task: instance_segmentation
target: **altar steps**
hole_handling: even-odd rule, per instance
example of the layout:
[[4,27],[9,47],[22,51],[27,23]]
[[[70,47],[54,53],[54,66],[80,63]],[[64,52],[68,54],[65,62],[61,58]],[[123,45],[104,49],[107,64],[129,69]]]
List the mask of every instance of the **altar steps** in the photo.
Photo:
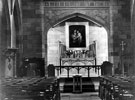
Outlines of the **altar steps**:
[[[82,92],[97,92],[98,91],[99,83],[99,78],[97,77],[82,77]],[[73,91],[73,78],[71,77],[69,78],[61,78],[60,81],[60,91],[64,93],[72,93]]]
[[98,92],[87,92],[83,93],[61,93],[61,100],[101,100],[98,96]]

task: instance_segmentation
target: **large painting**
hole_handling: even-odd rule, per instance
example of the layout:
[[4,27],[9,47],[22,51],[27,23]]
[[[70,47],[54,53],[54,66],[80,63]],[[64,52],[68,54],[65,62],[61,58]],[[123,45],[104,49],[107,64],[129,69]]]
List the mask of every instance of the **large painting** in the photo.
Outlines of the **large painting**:
[[88,37],[88,31],[89,33],[88,28],[88,23],[86,22],[73,22],[75,23],[71,22],[67,22],[66,25],[66,44],[68,49],[72,49],[76,50],[74,49],[81,50],[79,49],[83,50],[81,49],[87,49],[88,43],[88,38],[85,37]]
[[83,25],[72,25],[70,26],[69,27],[69,47],[72,48],[85,48],[86,46],[86,33],[85,26]]

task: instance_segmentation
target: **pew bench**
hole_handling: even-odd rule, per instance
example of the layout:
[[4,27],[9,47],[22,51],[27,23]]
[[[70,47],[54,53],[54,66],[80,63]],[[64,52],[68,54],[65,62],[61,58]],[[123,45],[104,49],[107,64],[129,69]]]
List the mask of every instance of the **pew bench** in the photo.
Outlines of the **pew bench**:
[[135,89],[135,87],[132,82],[130,82],[119,77],[118,79],[118,77],[108,76],[101,76],[100,79],[99,95],[99,97],[103,100],[135,100],[135,93],[133,89],[134,87]]
[[60,96],[59,88],[59,84],[56,78],[46,78],[40,77],[42,78],[36,77],[38,78],[32,78],[16,79],[8,79],[3,80],[2,85],[2,89],[3,93],[2,91],[3,97],[1,98],[5,99],[12,100],[59,100]]

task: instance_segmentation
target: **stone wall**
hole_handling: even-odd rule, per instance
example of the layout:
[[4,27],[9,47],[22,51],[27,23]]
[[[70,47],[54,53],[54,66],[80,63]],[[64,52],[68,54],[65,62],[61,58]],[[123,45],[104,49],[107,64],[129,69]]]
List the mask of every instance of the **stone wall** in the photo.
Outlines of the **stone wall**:
[[[123,62],[123,66],[125,66],[125,70],[127,69],[126,67],[129,67],[129,70],[127,71],[131,71],[132,70],[131,65],[132,54],[131,53],[131,33],[130,24],[131,26],[130,21],[131,23],[130,18],[130,2],[126,0],[120,0],[116,1],[114,0],[112,4],[111,3],[112,9],[113,18],[112,16],[113,26],[113,36],[112,34],[113,42],[113,52],[109,55],[114,56],[114,62],[115,66],[117,66],[120,64],[121,60],[120,56],[121,56],[122,51],[122,47],[121,45],[122,41],[125,43],[123,53],[123,58],[122,56],[123,61],[121,62]],[[121,66],[121,65],[119,66],[120,68]]]
[[106,28],[108,33],[108,40],[109,54],[109,58],[112,58],[112,60],[108,59],[115,65],[113,66],[117,66],[120,64],[121,46],[121,41],[124,41],[126,44],[124,48],[124,52],[123,63],[126,66],[131,66],[131,59],[132,57],[130,51],[131,45],[131,41],[130,20],[130,2],[126,0],[110,0],[110,2],[105,0],[104,2],[94,1],[85,1],[87,2],[81,1],[77,1],[77,3],[70,1],[62,1],[64,0],[58,1],[51,0],[45,1],[39,1],[33,0],[25,1],[27,0],[22,0],[22,5],[23,11],[22,9],[23,17],[23,56],[26,57],[44,57],[45,59],[45,64],[47,61],[47,33],[49,29],[61,21],[62,21],[67,18],[71,15],[77,14],[77,13],[88,16],[89,19],[96,21]]
[[[0,9],[3,9],[1,10],[0,11],[0,62],[1,66],[0,64],[0,70],[1,72],[0,73],[2,77],[4,76],[5,72],[5,60],[6,58],[4,54],[4,50],[8,47],[10,47],[10,22],[8,14],[8,10],[7,3],[4,1],[0,0],[2,5]],[[4,5],[6,6],[3,6]]]
[[42,27],[41,25],[42,21],[41,17],[42,17],[40,13],[40,4],[41,4],[39,0],[38,1],[34,0],[28,0],[30,1],[24,0],[22,0],[22,17],[23,21],[22,19],[23,27],[23,43],[22,41],[23,45],[23,57],[37,57],[41,58],[42,56]]

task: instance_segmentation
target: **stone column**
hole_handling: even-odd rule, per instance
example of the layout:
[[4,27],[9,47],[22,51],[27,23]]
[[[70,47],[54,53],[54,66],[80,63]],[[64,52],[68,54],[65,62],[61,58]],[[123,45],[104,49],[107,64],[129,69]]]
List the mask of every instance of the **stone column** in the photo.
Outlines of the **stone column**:
[[10,43],[11,42],[10,47],[6,47],[8,48],[4,51],[5,58],[6,56],[5,63],[5,77],[16,77],[16,50],[17,52],[16,43],[16,32],[15,27],[14,14],[14,10],[15,0],[8,0],[9,16],[10,22],[11,36],[10,34],[11,38],[11,39]]
[[11,35],[11,46],[9,47],[13,48],[16,48],[16,34],[15,29],[14,16],[14,12],[15,0],[10,1],[12,0],[8,0],[8,6],[9,10],[8,8],[9,12],[10,23]]
[[47,64],[47,33],[48,29],[45,22],[45,14],[44,7],[44,3],[45,2],[41,1],[40,8],[42,16],[41,18],[42,22],[41,21],[42,31],[42,58],[44,58],[44,60],[45,66],[44,64],[45,72],[45,76],[48,77]]
[[0,100],[2,100],[2,92],[1,89],[2,91],[1,86],[1,78],[0,80]]
[[[1,56],[2,52],[1,47],[2,46],[1,41],[2,36],[1,38],[2,30],[2,22],[1,24],[2,16],[2,10],[3,6],[2,2],[3,4],[2,0],[0,0],[0,65],[2,61],[1,62],[2,58],[1,60],[2,54]],[[1,77],[1,66],[0,68],[0,79]]]
[[134,74],[135,76],[135,1],[133,0],[132,1],[131,5],[132,3],[131,8],[131,37],[132,41],[131,39],[132,43],[132,48],[133,58],[132,63],[133,61],[132,66],[132,71],[134,71],[129,73],[133,73],[130,75]]
[[12,13],[10,16],[10,20],[11,32],[11,48],[16,48],[16,33],[15,28],[14,17]]
[[[109,11],[110,19],[110,33],[108,35],[108,39],[109,37],[108,44],[111,46],[108,46],[109,57],[109,61],[112,63],[114,63],[114,58],[111,54],[112,51],[113,53],[113,44],[112,46],[113,42],[113,2],[115,1],[111,0],[110,1],[110,8],[109,9],[110,13]],[[112,67],[112,70],[114,71],[114,67]],[[114,73],[114,72],[113,72],[113,73]]]
[[[2,57],[1,53],[2,54],[1,46],[2,46],[1,42],[1,38],[3,37],[1,37],[2,31],[1,32],[2,28],[2,22],[1,24],[2,16],[2,12],[3,4],[2,0],[0,0],[0,65],[2,61],[1,57]],[[1,85],[1,75],[2,71],[1,73],[2,69],[1,70],[2,65],[0,68],[0,100],[2,100],[2,96]]]

